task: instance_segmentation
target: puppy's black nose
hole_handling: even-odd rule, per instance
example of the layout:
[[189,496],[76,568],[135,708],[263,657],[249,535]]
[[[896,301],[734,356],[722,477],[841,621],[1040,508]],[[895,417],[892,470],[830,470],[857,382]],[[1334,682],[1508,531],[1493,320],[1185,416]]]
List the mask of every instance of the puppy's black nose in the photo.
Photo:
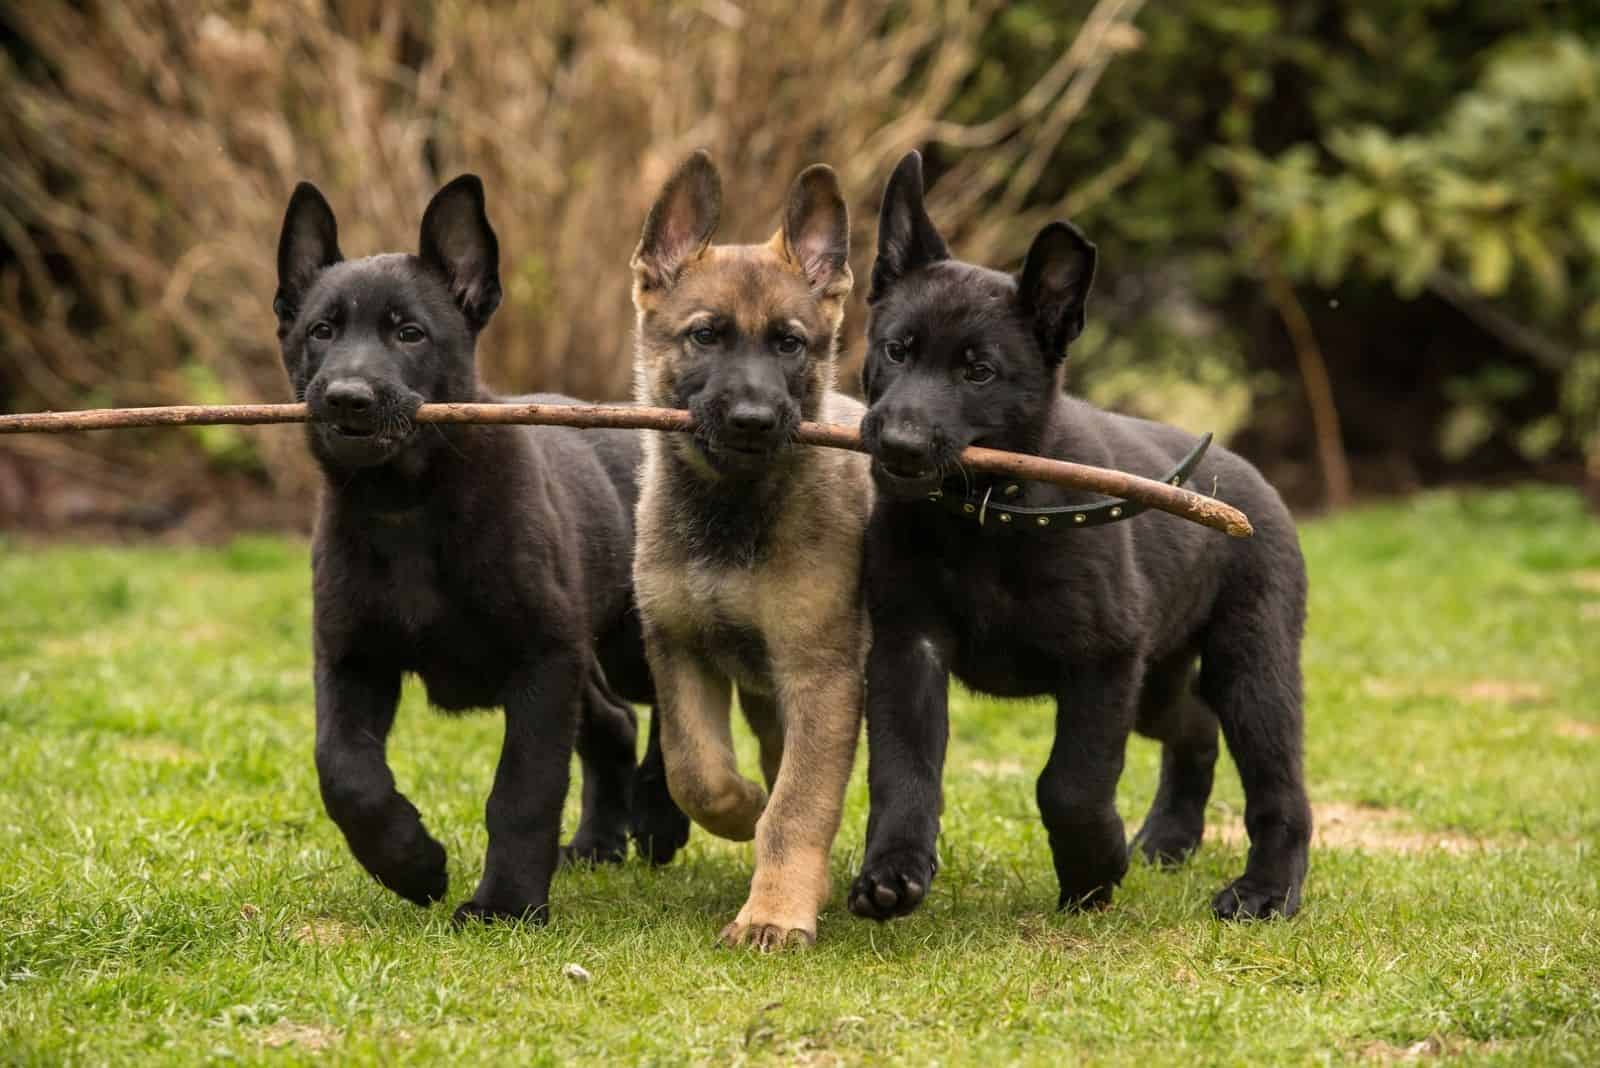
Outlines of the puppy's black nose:
[[744,434],[764,434],[772,431],[778,425],[778,413],[773,406],[756,402],[747,402],[743,401],[734,404],[729,411],[727,421],[730,428]]
[[898,422],[885,425],[879,433],[879,458],[891,468],[910,469],[920,469],[926,465],[926,460],[932,451],[931,435],[925,430],[908,423]]
[[359,379],[346,378],[337,380],[329,384],[324,393],[324,401],[331,414],[335,417],[356,416],[365,414],[372,409],[375,403],[375,395],[370,385]]

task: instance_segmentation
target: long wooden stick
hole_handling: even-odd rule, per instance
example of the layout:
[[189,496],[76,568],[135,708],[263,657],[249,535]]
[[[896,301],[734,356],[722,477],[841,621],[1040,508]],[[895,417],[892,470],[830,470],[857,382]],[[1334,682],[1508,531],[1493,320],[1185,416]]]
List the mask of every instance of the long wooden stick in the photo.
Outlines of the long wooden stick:
[[[1249,537],[1253,531],[1246,515],[1224,502],[1172,485],[1117,470],[979,447],[970,447],[961,454],[961,462],[971,470],[1041,482],[1135,501],[1237,537]],[[255,405],[177,406],[0,415],[0,434],[51,433],[142,427],[201,425],[256,425],[306,422],[311,418],[304,404],[259,404]],[[678,432],[691,431],[693,422],[687,410],[613,405],[463,403],[459,404],[424,404],[413,417],[421,423],[553,425],[581,428],[645,429]],[[796,436],[801,444],[865,451],[858,430],[836,424],[802,423]]]

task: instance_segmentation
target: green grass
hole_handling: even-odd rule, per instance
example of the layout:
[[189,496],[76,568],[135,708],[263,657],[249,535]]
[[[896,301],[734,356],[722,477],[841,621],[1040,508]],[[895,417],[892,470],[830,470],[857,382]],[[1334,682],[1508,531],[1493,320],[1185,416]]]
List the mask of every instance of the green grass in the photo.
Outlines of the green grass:
[[[448,905],[422,911],[384,892],[358,868],[320,807],[311,761],[307,553],[301,544],[247,538],[220,550],[0,548],[0,1064],[203,1060],[497,1063],[1302,1063],[1444,1057],[1498,1064],[1600,1063],[1600,526],[1566,492],[1528,490],[1466,496],[1434,494],[1305,526],[1313,596],[1307,655],[1309,785],[1323,818],[1302,914],[1293,922],[1223,927],[1206,912],[1211,893],[1242,868],[1242,845],[1215,828],[1237,825],[1242,794],[1224,759],[1205,848],[1177,874],[1135,866],[1107,913],[1057,916],[1053,873],[1032,800],[1032,780],[1049,747],[1046,708],[962,697],[955,701],[940,879],[917,915],[881,928],[849,917],[840,897],[863,843],[866,792],[859,764],[834,858],[835,891],[812,952],[768,957],[713,947],[713,935],[744,899],[750,850],[696,834],[684,858],[661,872],[638,864],[558,875],[549,928],[451,930]],[[497,718],[441,719],[410,688],[391,749],[399,780],[451,853],[452,903],[471,891],[483,856],[482,805],[500,740]],[[1120,803],[1135,824],[1154,790],[1156,747],[1132,742]],[[569,961],[593,973],[587,985],[562,977]]]

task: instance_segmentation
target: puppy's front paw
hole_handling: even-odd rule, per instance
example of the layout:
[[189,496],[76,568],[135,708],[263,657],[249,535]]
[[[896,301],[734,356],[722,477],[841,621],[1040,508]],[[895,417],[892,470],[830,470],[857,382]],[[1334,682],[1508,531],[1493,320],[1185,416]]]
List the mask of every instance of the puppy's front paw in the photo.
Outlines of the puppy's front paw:
[[413,839],[398,847],[373,849],[365,856],[357,854],[371,873],[384,887],[418,905],[426,907],[444,898],[448,888],[448,875],[445,849],[440,843],[422,831],[419,825]]
[[718,939],[723,946],[730,947],[749,946],[764,952],[774,952],[792,948],[806,948],[814,945],[816,941],[815,927],[789,927],[779,923],[748,923],[737,919],[723,928]]
[[549,916],[548,902],[522,906],[481,903],[476,898],[459,905],[452,917],[452,922],[457,928],[474,923],[525,923],[541,927],[548,922]]
[[1299,910],[1299,887],[1268,886],[1253,882],[1246,876],[1236,880],[1218,893],[1213,899],[1212,908],[1217,917],[1224,920],[1236,921],[1291,917]]
[[858,916],[882,922],[914,911],[922,902],[937,870],[936,859],[908,851],[887,855],[881,859],[869,860],[851,887],[848,902],[851,912]]
[[817,906],[815,897],[794,893],[792,882],[786,890],[755,890],[732,922],[723,928],[719,935],[719,942],[726,947],[750,946],[766,953],[815,945],[817,925]]

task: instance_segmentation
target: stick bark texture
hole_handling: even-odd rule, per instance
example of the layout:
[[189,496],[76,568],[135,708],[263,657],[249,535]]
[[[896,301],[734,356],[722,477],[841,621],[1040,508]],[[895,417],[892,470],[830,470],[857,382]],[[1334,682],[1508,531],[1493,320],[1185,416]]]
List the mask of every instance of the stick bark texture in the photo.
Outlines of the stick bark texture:
[[[970,470],[1051,484],[1135,501],[1237,537],[1248,537],[1253,531],[1246,515],[1220,500],[1169,484],[1113,469],[971,446],[962,453],[961,460]],[[0,415],[0,434],[53,433],[145,427],[212,425],[257,425],[307,422],[310,417],[305,404],[258,404],[252,405],[176,406]],[[688,411],[627,405],[463,404],[424,404],[413,417],[421,423],[551,425],[585,428],[644,429],[687,433],[694,427]],[[796,440],[807,445],[865,451],[857,429],[833,424],[802,423]]]

